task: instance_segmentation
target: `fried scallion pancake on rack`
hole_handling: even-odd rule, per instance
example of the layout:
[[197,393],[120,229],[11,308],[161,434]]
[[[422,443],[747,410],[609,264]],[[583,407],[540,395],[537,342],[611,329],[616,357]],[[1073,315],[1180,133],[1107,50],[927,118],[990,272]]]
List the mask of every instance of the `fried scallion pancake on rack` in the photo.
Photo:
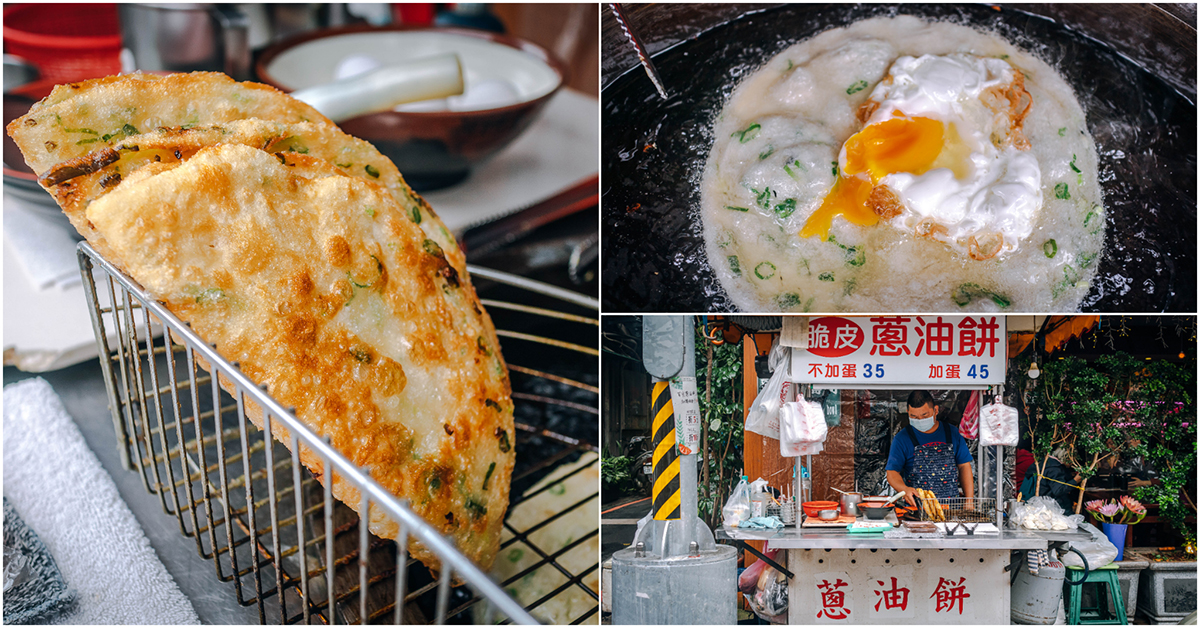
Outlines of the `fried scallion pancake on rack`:
[[197,72],[164,76],[138,73],[94,79],[56,86],[49,96],[32,106],[28,113],[9,125],[7,131],[21,149],[26,162],[40,178],[53,166],[108,148],[112,149],[124,142],[125,138],[161,128],[188,128],[213,125],[253,118],[283,123],[311,122],[332,125],[331,121],[310,106],[266,85],[248,82],[238,83],[222,73]]
[[[521,579],[507,585],[507,592],[526,608],[550,594],[550,598],[529,610],[535,618],[548,625],[565,625],[576,621],[596,606],[600,580],[599,549],[599,501],[595,498],[600,478],[598,454],[585,451],[578,461],[560,467],[525,492],[526,499],[513,507],[508,520],[508,528],[526,536],[519,539],[509,530],[504,531],[505,544],[491,573],[499,583],[507,583],[520,574]],[[480,623],[500,623],[506,616],[493,614],[487,604],[476,605],[474,620]],[[572,575],[586,574],[579,583],[559,590],[569,579],[557,567],[565,568]],[[562,553],[554,559],[557,566],[544,561],[539,551],[548,554]],[[585,623],[599,624],[598,613]]]
[[395,166],[369,143],[344,133],[335,126],[318,123],[283,123],[258,119],[247,119],[209,126],[187,128],[173,127],[162,128],[127,137],[113,146],[65,163],[52,166],[41,177],[42,183],[55,197],[72,224],[105,256],[109,253],[101,235],[95,232],[84,216],[86,206],[148,166],[148,173],[160,172],[188,159],[201,148],[221,144],[241,144],[262,149],[272,154],[288,155],[296,153],[317,157],[339,168],[343,173],[383,185],[406,210],[409,219],[423,226],[426,236],[442,246],[451,262],[460,267],[464,260],[461,251],[428,204],[408,187]]
[[[347,175],[317,158],[289,154],[285,163],[265,151],[234,144],[201,149],[183,164],[127,187],[122,185],[90,205],[85,216],[106,239],[119,264],[217,349],[301,418],[392,493],[410,498],[414,511],[456,540],[460,550],[480,564],[489,564],[498,547],[513,461],[512,405],[505,367],[493,329],[464,274],[443,272],[448,263],[441,249],[415,225],[385,189]],[[335,478],[333,494],[353,507],[360,498],[356,489]],[[395,538],[395,523],[372,511],[372,531]],[[302,462],[323,477],[320,460],[304,451]],[[413,554],[428,563],[433,556],[414,546]],[[275,435],[287,442],[281,426],[273,424]]]
[[[219,74],[199,73],[166,77],[131,75],[62,86],[7,129],[78,229],[101,254],[125,271],[278,400],[392,493],[409,501],[414,511],[451,539],[466,556],[487,569],[494,559],[507,506],[515,443],[511,389],[495,330],[472,287],[461,251],[430,207],[406,185],[394,166],[367,143],[347,136],[307,106],[267,87],[235,83]],[[130,110],[138,132],[70,146],[59,163],[45,153],[45,143],[68,129],[105,127],[115,112]],[[331,492],[356,511],[362,506],[360,492],[335,474]],[[370,530],[384,538],[397,538],[398,524],[372,508]],[[302,447],[301,460],[324,483],[328,479],[321,460]],[[437,570],[439,559],[418,543],[412,543],[412,555]],[[250,99],[241,109],[220,104],[238,94]],[[290,437],[275,420],[272,434],[290,447]],[[247,414],[261,428],[262,409],[248,403]]]

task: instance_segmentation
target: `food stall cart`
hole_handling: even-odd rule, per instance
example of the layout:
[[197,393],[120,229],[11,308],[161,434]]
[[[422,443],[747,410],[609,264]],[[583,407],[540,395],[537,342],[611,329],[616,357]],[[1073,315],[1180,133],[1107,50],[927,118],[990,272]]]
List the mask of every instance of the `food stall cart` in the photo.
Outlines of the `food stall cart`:
[[[903,531],[867,533],[851,532],[845,527],[809,527],[809,521],[775,530],[720,529],[716,538],[733,542],[765,558],[745,541],[765,541],[768,549],[786,550],[784,564],[771,563],[789,578],[788,622],[792,624],[871,623],[1010,623],[1011,551],[1047,548],[1049,543],[1088,537],[1078,532],[1045,532],[1005,528],[1000,481],[993,482],[994,495],[985,495],[985,482],[978,482],[969,508],[960,509],[979,521],[980,510],[999,533],[966,535],[960,528],[954,536],[910,535]],[[784,317],[781,344],[792,348],[791,360],[779,365],[794,384],[790,397],[823,389],[934,389],[978,389],[1000,394],[1005,379],[1006,351],[1005,316]],[[801,502],[814,499],[804,488],[802,468],[813,469],[812,456],[795,457],[795,485],[787,488]],[[994,460],[998,479],[1006,448],[994,447],[988,463]],[[962,513],[951,507],[947,519],[953,523]],[[982,478],[984,465],[976,464],[976,475]],[[898,524],[893,513],[887,520]]]

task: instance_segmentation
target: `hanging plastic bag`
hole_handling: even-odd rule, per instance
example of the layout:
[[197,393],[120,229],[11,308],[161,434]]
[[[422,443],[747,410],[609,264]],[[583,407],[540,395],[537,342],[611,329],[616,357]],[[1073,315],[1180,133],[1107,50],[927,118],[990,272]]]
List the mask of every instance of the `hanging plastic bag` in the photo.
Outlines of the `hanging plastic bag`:
[[751,519],[751,509],[749,487],[747,479],[744,475],[732,492],[722,509],[723,521],[724,525],[731,528],[736,528],[743,522]]
[[818,453],[822,451],[828,430],[823,409],[820,404],[805,400],[802,395],[797,401],[784,404],[780,411],[780,452],[782,457],[793,457]]
[[1016,446],[1019,441],[1018,414],[1017,409],[1000,403],[995,403],[984,406],[980,411],[979,422],[979,445],[984,446]]
[[783,345],[779,341],[778,335],[774,340],[768,356],[768,367],[774,372],[781,370],[782,366],[786,371],[786,366],[785,361],[790,361],[791,353],[791,348]]
[[965,439],[974,440],[978,437],[980,391],[971,391],[959,428],[960,435]]
[[[772,623],[781,624],[787,623],[788,589],[786,577],[764,561],[759,560],[743,571],[738,580],[738,588],[746,597],[747,602],[753,612],[761,618]],[[767,550],[766,556],[775,561],[779,550]]]
[[772,347],[768,362],[773,370],[773,374],[756,398],[746,419],[745,430],[775,439],[780,439],[779,409],[790,395],[792,384],[788,381],[786,367],[783,363],[785,358],[790,356],[790,349],[777,343]]
[[[1091,524],[1085,523],[1079,523],[1079,530],[1088,532],[1091,536],[1090,540],[1078,542],[1072,540],[1069,545],[1086,557],[1088,568],[1094,570],[1109,564],[1115,560],[1118,552],[1117,548],[1104,533]],[[1061,562],[1068,566],[1083,568],[1083,564],[1079,557],[1072,552],[1066,552],[1061,558]]]

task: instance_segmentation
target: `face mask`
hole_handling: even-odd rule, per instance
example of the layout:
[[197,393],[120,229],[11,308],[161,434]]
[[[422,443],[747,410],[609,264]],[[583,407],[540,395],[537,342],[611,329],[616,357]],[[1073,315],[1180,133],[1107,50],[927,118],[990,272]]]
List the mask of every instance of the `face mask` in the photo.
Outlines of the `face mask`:
[[934,425],[937,417],[931,417],[923,419],[910,418],[910,425],[916,430],[924,432],[930,430]]

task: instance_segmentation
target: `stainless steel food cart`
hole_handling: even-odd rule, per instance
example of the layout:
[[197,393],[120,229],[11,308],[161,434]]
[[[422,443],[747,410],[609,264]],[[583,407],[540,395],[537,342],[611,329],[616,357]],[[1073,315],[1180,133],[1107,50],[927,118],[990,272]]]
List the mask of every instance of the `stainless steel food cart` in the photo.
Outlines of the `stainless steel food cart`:
[[[1005,528],[1001,480],[1005,447],[981,447],[975,466],[976,503],[998,530],[998,534],[886,538],[883,532],[863,533],[840,528],[787,527],[773,531],[721,528],[715,537],[738,545],[765,560],[747,541],[765,541],[767,549],[785,550],[783,561],[767,561],[789,578],[788,624],[880,624],[1009,623],[1011,570],[1025,566],[1012,563],[1013,551],[1046,549],[1050,543],[1089,538],[1085,533],[1031,531]],[[1005,316],[969,316],[784,317],[780,343],[792,348],[792,359],[783,364],[794,394],[808,395],[814,388],[903,390],[916,388],[1002,391],[1007,363]],[[795,457],[794,486],[790,487],[798,502],[813,499],[801,480],[803,466],[812,469],[812,455]],[[986,497],[984,477],[994,461],[994,496]]]
[[788,624],[890,624],[1009,623],[1011,569],[1024,568],[1022,564],[1009,564],[1012,550],[1046,549],[1050,543],[1087,539],[1086,532],[1045,532],[1001,527],[999,535],[933,538],[885,538],[879,533],[853,533],[836,529],[809,529],[786,527],[775,531],[720,528],[716,533],[717,539],[748,547],[744,541],[765,541],[768,549],[785,550],[785,560],[779,565],[789,578]]

